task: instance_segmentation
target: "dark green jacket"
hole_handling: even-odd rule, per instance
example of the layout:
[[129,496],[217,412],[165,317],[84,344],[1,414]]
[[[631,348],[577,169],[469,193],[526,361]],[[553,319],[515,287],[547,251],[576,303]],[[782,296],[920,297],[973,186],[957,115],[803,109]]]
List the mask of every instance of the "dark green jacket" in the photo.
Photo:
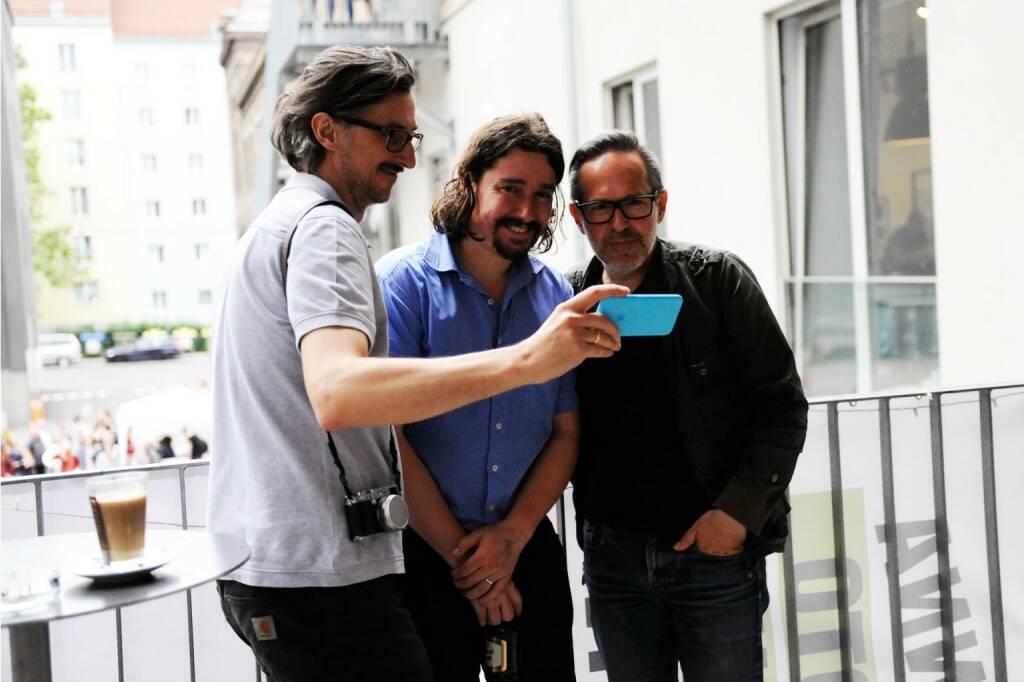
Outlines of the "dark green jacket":
[[[652,267],[662,268],[668,292],[682,294],[684,301],[674,332],[663,338],[664,368],[675,380],[673,412],[679,417],[669,427],[677,429],[698,481],[713,504],[743,523],[767,551],[782,551],[788,532],[788,504],[784,495],[805,440],[808,408],[791,350],[750,268],[733,254],[696,245],[676,244],[658,239]],[[601,263],[596,258],[566,274],[577,293],[587,282],[600,281]],[[587,463],[587,452],[581,452],[574,488],[579,510],[586,491],[582,472]],[[587,396],[580,396],[580,410],[586,410]]]

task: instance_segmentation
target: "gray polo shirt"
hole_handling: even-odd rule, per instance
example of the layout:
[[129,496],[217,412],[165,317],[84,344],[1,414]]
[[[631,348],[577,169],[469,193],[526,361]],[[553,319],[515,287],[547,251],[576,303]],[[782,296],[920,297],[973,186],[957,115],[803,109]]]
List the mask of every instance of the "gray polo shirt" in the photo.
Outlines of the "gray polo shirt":
[[[281,247],[285,234],[304,209],[320,199],[340,200],[336,192],[321,178],[303,173],[296,174],[259,215],[237,245],[226,280],[215,329],[213,352],[214,414],[208,508],[209,530],[244,537],[253,553],[248,563],[225,577],[250,585],[271,587],[342,586],[404,571],[399,533],[384,533],[356,544],[349,540],[343,509],[344,490],[305,390],[298,345],[304,335],[323,327],[338,326],[360,330],[369,340],[371,357],[387,357],[387,319],[368,246],[357,222],[334,205],[315,208],[301,221],[293,239],[288,264],[286,299],[282,286]],[[332,433],[353,491],[392,484],[388,451],[390,429],[385,428],[353,428]]]

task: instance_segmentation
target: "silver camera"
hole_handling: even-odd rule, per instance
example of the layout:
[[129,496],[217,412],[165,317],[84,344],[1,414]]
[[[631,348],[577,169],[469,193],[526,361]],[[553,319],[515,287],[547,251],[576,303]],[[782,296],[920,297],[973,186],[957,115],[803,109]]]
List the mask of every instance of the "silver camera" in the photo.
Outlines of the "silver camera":
[[399,532],[407,527],[409,519],[409,508],[395,486],[364,490],[345,499],[345,512],[350,540],[361,541],[379,533],[388,532]]

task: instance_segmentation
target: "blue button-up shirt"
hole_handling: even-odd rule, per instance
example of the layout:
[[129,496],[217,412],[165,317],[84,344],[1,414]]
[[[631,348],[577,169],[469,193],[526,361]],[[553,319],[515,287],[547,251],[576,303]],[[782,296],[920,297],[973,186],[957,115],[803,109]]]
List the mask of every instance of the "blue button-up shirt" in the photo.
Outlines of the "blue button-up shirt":
[[[389,346],[392,357],[431,357],[456,355],[515,344],[531,335],[560,303],[572,297],[572,289],[564,277],[532,256],[515,264],[509,272],[503,301],[495,301],[472,276],[460,268],[446,236],[436,233],[426,242],[394,250],[375,264],[388,314]],[[404,433],[435,480],[452,513],[469,530],[502,520],[511,508],[520,483],[551,435],[553,416],[577,409],[573,374],[543,384],[525,386],[427,420],[405,425]]]

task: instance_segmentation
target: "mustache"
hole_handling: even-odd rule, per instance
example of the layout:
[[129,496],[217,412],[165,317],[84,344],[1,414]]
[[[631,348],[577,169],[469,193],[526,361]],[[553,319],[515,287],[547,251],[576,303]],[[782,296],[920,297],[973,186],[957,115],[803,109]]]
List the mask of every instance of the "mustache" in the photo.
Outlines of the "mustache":
[[519,227],[524,226],[536,233],[541,231],[542,227],[538,221],[533,221],[525,222],[520,219],[511,217],[505,217],[495,220],[495,228],[508,227]]
[[405,168],[399,164],[388,162],[384,162],[380,167],[386,171],[394,173],[399,174],[405,170]]
[[623,240],[628,239],[641,240],[642,238],[640,234],[631,229],[625,229],[623,231],[609,235],[604,241],[606,242]]

